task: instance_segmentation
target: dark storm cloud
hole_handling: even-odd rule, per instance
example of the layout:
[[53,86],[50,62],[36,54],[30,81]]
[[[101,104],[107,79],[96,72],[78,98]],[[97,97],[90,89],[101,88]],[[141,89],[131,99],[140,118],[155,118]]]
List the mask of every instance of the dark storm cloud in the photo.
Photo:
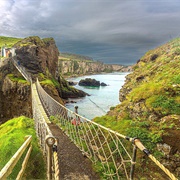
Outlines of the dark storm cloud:
[[0,14],[0,34],[2,35],[24,37],[33,35],[37,35],[41,37],[54,37],[56,41],[60,51],[88,55],[97,60],[101,60],[107,63],[130,64],[135,63],[146,51],[159,45],[171,39],[180,35],[180,10],[180,0],[135,0],[137,1],[131,0],[77,0],[1,0],[0,5],[1,9]]

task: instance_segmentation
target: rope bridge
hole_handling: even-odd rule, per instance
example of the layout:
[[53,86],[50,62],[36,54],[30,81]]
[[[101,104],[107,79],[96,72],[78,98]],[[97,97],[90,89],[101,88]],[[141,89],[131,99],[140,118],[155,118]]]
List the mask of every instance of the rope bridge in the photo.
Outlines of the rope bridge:
[[37,137],[38,137],[41,148],[42,149],[47,162],[47,178],[49,179],[53,179],[58,180],[59,178],[59,165],[57,155],[57,141],[55,137],[53,136],[51,131],[49,128],[48,124],[51,123],[45,112],[38,95],[36,87],[36,84],[32,82],[31,74],[27,72],[27,70],[22,66],[13,58],[12,57],[12,61],[14,65],[22,75],[25,79],[31,83],[32,105],[33,114],[33,118],[35,122],[35,126]]
[[57,153],[57,143],[56,139],[52,134],[49,128],[48,124],[50,123],[49,118],[50,118],[60,126],[60,127],[82,152],[85,156],[89,157],[92,161],[100,170],[103,174],[105,179],[133,179],[134,175],[137,148],[142,151],[173,180],[177,180],[177,178],[156,159],[142,144],[139,139],[135,138],[131,138],[123,135],[85,118],[77,114],[77,107],[75,112],[73,112],[62,105],[55,100],[44,91],[39,82],[33,83],[31,77],[27,72],[24,67],[18,65],[14,59],[13,63],[25,78],[27,80],[31,83],[33,116],[35,123],[35,127],[37,135],[39,139],[40,145],[43,150],[44,154],[47,158],[47,172],[48,179],[59,179],[59,173]]
[[[137,148],[144,152],[147,156],[169,176],[172,180],[177,180],[177,178],[166,168],[145,148],[139,139],[135,138],[131,138],[123,135],[105,127],[99,124],[85,118],[77,114],[77,110],[73,112],[62,105],[55,100],[48,94],[45,91],[41,86],[37,79],[37,90],[42,103],[49,117],[51,117],[69,137],[77,146],[81,150],[85,156],[89,157],[94,163],[101,166],[105,179],[121,179],[126,177],[126,179],[133,179],[136,160],[136,156]],[[132,142],[131,146],[128,141]]]

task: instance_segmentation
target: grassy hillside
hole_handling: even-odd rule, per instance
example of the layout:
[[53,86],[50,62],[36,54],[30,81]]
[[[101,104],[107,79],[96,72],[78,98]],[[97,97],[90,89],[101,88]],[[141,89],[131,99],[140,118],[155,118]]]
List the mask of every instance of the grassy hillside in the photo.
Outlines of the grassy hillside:
[[89,61],[89,62],[93,61],[93,58],[86,56],[74,54],[68,53],[60,53],[59,59],[62,60],[69,60],[84,61]]
[[[44,161],[42,153],[39,147],[34,128],[34,123],[32,119],[22,116],[21,117],[15,118],[8,121],[0,126],[0,168],[1,170],[4,166],[19,148],[22,144],[24,141],[24,137],[27,135],[32,135],[32,143],[33,147],[28,164],[27,165],[27,169],[25,173],[25,177],[28,179],[44,179],[46,175],[46,173]],[[21,167],[22,162],[22,158],[20,164],[19,162],[13,171],[10,177],[11,179],[15,179],[15,178]]]
[[17,38],[11,37],[0,36],[0,47],[5,46],[7,47],[11,47],[16,43],[21,40],[21,38]]
[[[115,130],[128,136],[140,138],[146,147],[151,150],[155,156],[168,164],[168,168],[177,175],[180,174],[180,166],[178,163],[180,160],[180,143],[180,135],[179,137],[180,129],[180,38],[177,38],[155,49],[148,51],[137,63],[134,67],[134,71],[126,77],[126,83],[120,91],[120,96],[121,104],[115,107],[112,107],[108,115],[95,119],[95,121]],[[166,156],[164,150],[160,150],[156,147],[158,143],[162,144],[166,143],[171,149],[170,153]],[[143,163],[144,171],[146,171],[146,164],[147,166],[147,172],[149,168],[153,171],[157,169],[155,165],[148,165],[148,161]],[[156,175],[154,174],[157,178],[161,177],[161,171]],[[142,177],[146,174],[145,172],[141,177]],[[141,174],[141,167],[139,170]]]

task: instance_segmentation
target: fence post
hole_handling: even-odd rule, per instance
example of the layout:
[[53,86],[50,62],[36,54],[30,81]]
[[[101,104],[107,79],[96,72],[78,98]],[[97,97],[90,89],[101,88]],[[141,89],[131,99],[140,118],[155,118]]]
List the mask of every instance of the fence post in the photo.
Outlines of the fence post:
[[133,154],[131,164],[130,176],[130,180],[133,180],[135,167],[136,160],[137,146],[135,145],[133,145]]

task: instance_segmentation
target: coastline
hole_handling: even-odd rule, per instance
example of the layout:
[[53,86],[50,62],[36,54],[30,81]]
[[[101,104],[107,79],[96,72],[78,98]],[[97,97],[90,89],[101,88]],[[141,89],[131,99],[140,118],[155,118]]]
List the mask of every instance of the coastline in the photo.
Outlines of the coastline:
[[[107,73],[84,75],[85,76],[93,76],[90,78],[93,78],[104,82],[108,84],[110,86],[101,87],[101,86],[97,88],[76,85],[75,88],[82,90],[90,95],[82,98],[68,98],[68,101],[66,101],[65,106],[73,111],[74,111],[74,106],[78,106],[79,108],[79,114],[89,119],[92,119],[97,116],[102,116],[106,114],[110,109],[112,106],[116,106],[120,103],[119,98],[119,91],[124,84],[125,78],[128,73],[129,75],[129,72],[115,72],[111,73]],[[80,76],[78,77],[72,77],[72,82],[73,81],[79,82],[79,80],[84,76]],[[71,78],[68,78],[68,80],[71,80]]]

